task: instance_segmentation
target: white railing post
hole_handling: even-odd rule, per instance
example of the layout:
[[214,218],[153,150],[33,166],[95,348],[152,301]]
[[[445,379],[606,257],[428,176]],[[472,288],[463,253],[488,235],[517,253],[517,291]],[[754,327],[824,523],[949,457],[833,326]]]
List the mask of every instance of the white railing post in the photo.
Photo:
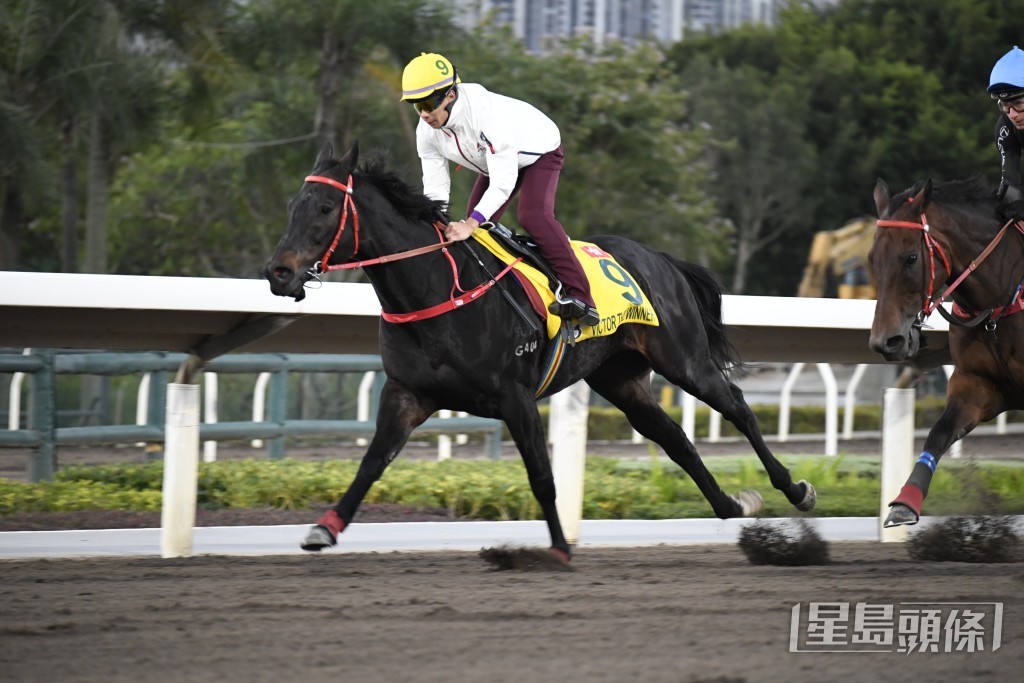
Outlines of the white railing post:
[[778,442],[787,442],[789,438],[790,418],[791,396],[792,390],[805,365],[804,363],[795,363],[792,368],[784,383],[780,394],[779,407],[779,417]]
[[[204,391],[203,395],[204,403],[204,422],[210,424],[218,422],[218,413],[217,409],[218,401],[218,377],[216,372],[203,372],[204,386]],[[203,461],[208,463],[217,461],[217,442],[214,440],[208,440],[203,442]]]
[[[148,406],[150,391],[151,373],[147,372],[142,375],[138,389],[135,424],[139,426],[148,424],[148,418],[149,410]],[[135,446],[144,448],[147,444],[144,442],[136,442]]]
[[[451,458],[451,454],[452,440],[450,436],[446,434],[440,434],[438,437],[438,449],[437,460],[440,462]],[[439,418],[448,419],[452,417],[452,411],[448,409],[443,409],[439,411]]]
[[882,438],[882,454],[880,480],[879,537],[881,542],[905,542],[908,534],[906,525],[888,528],[884,528],[884,521],[889,513],[888,503],[897,497],[903,485],[911,473],[913,465],[915,389],[888,388],[884,392]]
[[[266,403],[266,395],[267,387],[272,376],[271,372],[261,372],[257,377],[253,392],[253,401],[252,420],[254,423],[264,421],[265,417]],[[250,440],[252,448],[262,448],[264,444],[263,440],[258,438]]]
[[199,440],[199,384],[168,384],[165,432],[163,495],[161,522],[161,551],[164,558],[191,556],[195,521]]
[[854,414],[857,390],[862,379],[868,367],[868,364],[858,364],[855,369],[848,384],[844,399],[844,414],[843,437],[844,440],[852,439],[854,424]]
[[691,442],[695,440],[695,425],[696,403],[696,398],[684,390],[680,390],[680,400],[682,411],[682,419],[681,426],[684,432]]
[[[369,421],[369,412],[371,400],[371,394],[376,375],[375,371],[367,371],[364,374],[360,383],[357,396],[357,421]],[[356,438],[356,444],[364,447],[368,445],[369,440],[363,437]]]
[[582,517],[587,430],[587,418],[590,390],[586,382],[578,382],[551,397],[551,415],[549,439],[553,444],[552,453],[553,477],[557,493],[556,506],[567,542],[571,545],[578,544]]
[[824,383],[826,395],[825,456],[837,456],[838,416],[838,393],[836,381],[830,365],[826,363],[817,363],[817,367]]
[[[8,429],[14,431],[20,429],[21,391],[25,373],[17,372],[12,377],[11,384],[9,388],[9,406]],[[22,355],[31,355],[31,349],[24,347]]]

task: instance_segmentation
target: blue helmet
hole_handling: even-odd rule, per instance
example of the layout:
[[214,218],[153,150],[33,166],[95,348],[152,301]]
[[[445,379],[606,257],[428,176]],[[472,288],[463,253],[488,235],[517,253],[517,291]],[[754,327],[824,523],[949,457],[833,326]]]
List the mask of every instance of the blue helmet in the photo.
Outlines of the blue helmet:
[[987,90],[993,98],[999,100],[1014,99],[1024,94],[1024,51],[1016,46],[997,61],[991,72],[989,86]]

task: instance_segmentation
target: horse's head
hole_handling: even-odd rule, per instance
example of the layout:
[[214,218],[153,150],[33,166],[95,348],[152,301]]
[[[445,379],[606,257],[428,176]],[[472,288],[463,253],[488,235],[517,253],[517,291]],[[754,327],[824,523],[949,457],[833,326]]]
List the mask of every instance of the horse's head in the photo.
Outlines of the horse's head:
[[321,271],[336,250],[340,254],[353,254],[358,247],[358,225],[352,200],[350,177],[356,166],[359,152],[357,142],[341,160],[334,159],[331,144],[325,144],[316,158],[312,173],[288,205],[289,220],[287,230],[279,242],[273,255],[264,267],[263,274],[270,283],[274,295],[291,297],[300,302],[305,296],[304,284]]
[[877,299],[869,342],[870,348],[889,361],[901,361],[914,357],[921,348],[921,327],[924,302],[932,296],[929,290],[933,281],[930,269],[934,262],[930,258],[924,238],[926,227],[922,220],[922,215],[931,198],[932,184],[930,179],[919,189],[915,189],[891,201],[888,185],[879,178],[873,191],[880,227],[893,226],[889,229],[878,229],[868,256],[877,288]]

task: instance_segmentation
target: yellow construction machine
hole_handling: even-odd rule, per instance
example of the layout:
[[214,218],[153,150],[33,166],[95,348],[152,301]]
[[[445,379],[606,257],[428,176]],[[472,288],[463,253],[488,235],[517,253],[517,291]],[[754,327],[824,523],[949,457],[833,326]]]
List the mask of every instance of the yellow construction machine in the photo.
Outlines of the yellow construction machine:
[[853,220],[837,230],[819,232],[815,234],[802,280],[798,289],[798,297],[833,297],[843,299],[875,299],[876,293],[867,260],[867,255],[873,242],[876,226],[875,219],[862,218]]

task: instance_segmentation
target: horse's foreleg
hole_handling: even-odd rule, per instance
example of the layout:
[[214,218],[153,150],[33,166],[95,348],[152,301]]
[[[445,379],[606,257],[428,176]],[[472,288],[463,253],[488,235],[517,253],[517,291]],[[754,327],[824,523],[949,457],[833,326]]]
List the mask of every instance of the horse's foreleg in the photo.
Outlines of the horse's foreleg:
[[920,518],[923,501],[927,495],[932,477],[940,459],[953,443],[963,438],[981,422],[996,416],[1001,410],[1001,399],[995,391],[987,387],[980,393],[976,379],[969,381],[962,375],[954,374],[950,380],[946,407],[942,415],[929,432],[920,455],[908,479],[895,499],[889,504],[890,510],[884,523],[885,527],[916,524]]
[[301,544],[303,550],[317,551],[336,544],[337,537],[352,520],[370,488],[382,475],[387,466],[396,458],[414,428],[423,423],[435,408],[403,385],[389,379],[382,389],[375,432],[368,449],[362,459],[354,479],[335,507],[327,511],[310,531]]
[[549,531],[552,549],[568,563],[572,553],[564,535],[555,503],[556,495],[552,469],[542,422],[536,407],[536,402],[531,392],[518,389],[509,391],[503,396],[502,415],[524,462],[532,492],[540,507]]

